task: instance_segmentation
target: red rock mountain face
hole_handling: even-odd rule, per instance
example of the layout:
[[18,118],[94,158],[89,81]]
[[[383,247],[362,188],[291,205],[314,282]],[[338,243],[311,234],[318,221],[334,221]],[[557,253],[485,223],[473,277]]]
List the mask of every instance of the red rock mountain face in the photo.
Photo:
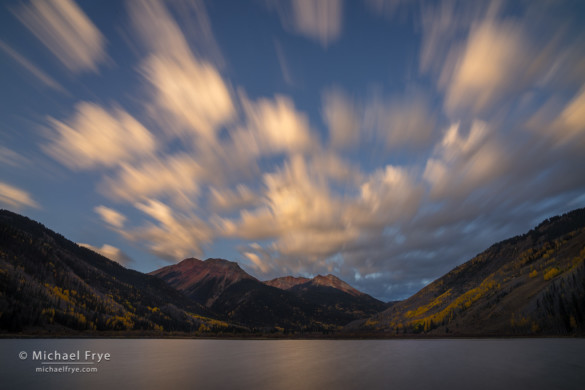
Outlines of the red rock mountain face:
[[365,294],[355,289],[345,282],[334,276],[334,275],[329,274],[325,276],[319,275],[313,278],[310,282],[311,285],[316,286],[327,287],[331,287],[349,294],[356,297],[365,295]]
[[205,290],[206,301],[202,302],[205,306],[210,307],[213,303],[229,286],[246,279],[257,280],[241,269],[237,263],[221,259],[215,259],[211,258],[204,261],[194,258],[190,258],[184,260],[177,264],[164,267],[149,274],[159,277],[175,288],[188,293],[188,295],[194,295],[195,290]]
[[300,277],[287,276],[274,279],[264,282],[266,284],[284,290],[288,290],[294,287],[297,289],[301,289],[311,287],[330,287],[356,297],[363,296],[365,294],[357,290],[345,282],[333,275],[329,274],[325,276],[319,275],[311,279]]
[[358,291],[332,275],[318,276],[312,279],[292,277],[279,278],[266,283],[259,281],[242,270],[237,263],[219,259],[209,259],[205,261],[194,259],[187,259],[179,263],[150,273],[157,276],[195,301],[233,322],[256,327],[268,327],[277,326],[289,329],[327,329],[333,326],[340,326],[360,318],[366,318],[387,308],[384,303]]
[[278,288],[283,290],[287,290],[297,285],[306,283],[310,281],[310,279],[302,277],[285,276],[285,277],[276,278],[268,281],[263,282],[267,285]]

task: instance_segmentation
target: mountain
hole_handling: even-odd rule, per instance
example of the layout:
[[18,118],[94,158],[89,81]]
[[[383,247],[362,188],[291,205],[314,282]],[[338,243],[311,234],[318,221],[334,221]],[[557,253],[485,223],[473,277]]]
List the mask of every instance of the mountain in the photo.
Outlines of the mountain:
[[370,296],[355,289],[345,282],[333,275],[330,274],[325,276],[319,275],[311,279],[306,278],[284,277],[271,280],[264,283],[275,286],[282,286],[281,289],[289,291],[298,297],[306,301],[325,307],[331,312],[335,311],[338,316],[343,316],[344,320],[348,322],[356,318],[363,318],[386,309],[388,305]]
[[316,277],[312,279],[288,277],[275,279],[264,283],[251,276],[241,269],[237,263],[221,259],[208,259],[204,261],[196,259],[187,259],[177,264],[165,267],[149,273],[162,279],[197,302],[201,303],[214,312],[224,314],[228,320],[256,328],[267,328],[276,327],[292,330],[330,330],[360,318],[365,318],[386,308],[385,304],[365,294],[361,293],[332,275]]
[[326,287],[335,289],[348,294],[355,297],[365,296],[366,294],[363,293],[350,286],[350,285],[336,277],[333,275],[329,274],[325,276],[319,275],[315,277],[307,283],[302,285],[302,287],[298,287],[296,290],[308,289],[312,287]]
[[59,334],[73,331],[132,330],[161,332],[166,331],[192,331],[231,328],[227,323],[208,318],[214,315],[210,310],[188,298],[159,279],[124,267],[55,233],[39,223],[6,210],[0,210],[0,330],[12,332],[54,331]]
[[310,281],[310,279],[302,277],[284,276],[286,277],[281,277],[270,280],[264,282],[266,285],[278,288],[283,290],[287,290],[294,286],[299,284],[303,284]]
[[498,243],[435,281],[413,296],[364,321],[352,323],[347,330],[382,331],[394,334],[469,335],[532,335],[585,334],[585,209],[579,209],[561,216],[548,219],[527,233]]
[[270,329],[277,327],[285,329],[316,329],[321,330],[321,326],[314,323],[311,313],[318,311],[318,307],[300,299],[293,294],[264,284],[241,269],[237,263],[222,259],[208,259],[204,261],[192,258],[184,260],[177,264],[168,266],[149,273],[163,280],[195,301],[203,304],[212,311],[224,314],[229,320],[250,326],[255,328]]
[[208,307],[212,306],[219,296],[230,286],[245,279],[255,279],[240,268],[237,263],[221,259],[208,259],[205,261],[193,258],[188,258],[175,265],[168,266],[152,272],[149,274],[162,279],[175,288],[182,291],[187,295],[196,301]]

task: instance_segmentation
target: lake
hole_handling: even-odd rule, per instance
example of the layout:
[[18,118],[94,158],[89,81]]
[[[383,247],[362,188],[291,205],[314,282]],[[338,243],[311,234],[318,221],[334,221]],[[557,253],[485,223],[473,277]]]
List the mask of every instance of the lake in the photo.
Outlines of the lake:
[[[0,389],[63,389],[67,388],[100,389],[131,388],[152,389],[458,389],[585,389],[585,339],[452,339],[430,340],[283,340],[99,339],[2,339],[0,343]],[[74,370],[86,370],[98,372],[70,372]]]

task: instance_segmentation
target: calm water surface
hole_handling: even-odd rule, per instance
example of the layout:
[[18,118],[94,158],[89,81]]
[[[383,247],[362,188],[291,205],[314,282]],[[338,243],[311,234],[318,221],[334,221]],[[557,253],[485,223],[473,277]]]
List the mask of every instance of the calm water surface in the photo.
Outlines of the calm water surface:
[[[9,339],[0,341],[0,389],[114,389],[118,388],[165,389],[449,389],[585,389],[585,339],[515,339],[493,340],[462,339],[454,340],[188,340],[106,340],[102,339],[30,340]],[[32,359],[36,351],[67,353],[80,352],[80,360],[56,363],[47,359]],[[81,368],[97,368],[97,372],[70,373],[36,372],[36,368],[57,369],[62,366]],[[110,360],[99,362],[85,359],[85,351],[110,354]],[[19,359],[21,352],[26,352],[26,359]]]

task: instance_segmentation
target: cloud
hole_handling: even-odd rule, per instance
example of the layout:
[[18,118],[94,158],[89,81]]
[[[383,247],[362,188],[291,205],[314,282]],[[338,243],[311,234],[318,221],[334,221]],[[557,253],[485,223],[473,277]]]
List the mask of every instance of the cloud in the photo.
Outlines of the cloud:
[[329,227],[338,219],[339,201],[331,196],[324,176],[318,172],[310,171],[307,163],[303,157],[296,155],[277,172],[264,174],[263,179],[264,184],[263,205],[251,211],[243,210],[240,214],[240,220],[235,223],[229,223],[223,227],[227,228],[225,233],[238,236],[244,236],[249,239],[261,239],[278,237],[289,234],[294,231],[305,230],[315,231]]
[[432,133],[436,126],[437,114],[431,109],[427,98],[421,93],[410,93],[399,99],[395,98],[386,101],[378,96],[374,96],[365,104],[363,126],[373,132],[377,138],[383,141],[389,150],[406,146],[413,147],[425,146],[431,138]]
[[355,147],[360,140],[360,120],[358,111],[353,102],[345,93],[338,89],[333,89],[326,91],[323,95],[322,112],[323,118],[328,127],[330,140],[333,147],[338,148],[342,148]]
[[97,72],[99,64],[107,59],[105,48],[105,38],[82,10],[77,5],[74,1],[68,0],[33,0],[30,4],[24,5],[17,10],[16,15],[25,26],[71,71],[76,72],[90,71]]
[[230,121],[235,112],[229,89],[215,68],[208,63],[197,61],[194,57],[181,59],[174,59],[161,56],[153,55],[143,64],[143,72],[154,88],[154,97],[157,105],[170,115],[178,127],[180,133],[194,134],[206,138],[213,138],[220,127]]
[[128,266],[128,264],[133,263],[133,259],[131,258],[121,250],[115,247],[108,244],[105,244],[100,247],[96,247],[89,244],[83,243],[78,243],[79,246],[87,248],[93,251],[102,255],[107,258],[116,262],[123,266]]
[[195,58],[179,26],[172,18],[163,3],[155,1],[131,2],[129,10],[135,29],[152,53],[142,62],[141,69],[144,76],[149,82],[155,106],[153,116],[161,122],[161,127],[178,135],[194,135],[209,139],[213,138],[220,127],[230,122],[235,113],[230,90],[215,67],[211,63]]
[[428,95],[419,90],[409,91],[398,97],[385,98],[376,93],[367,99],[357,100],[352,99],[338,87],[324,91],[322,102],[322,117],[328,127],[331,146],[337,149],[357,149],[360,145],[373,141],[385,145],[387,150],[392,150],[400,148],[420,148],[427,145],[430,141],[437,122],[438,113],[431,106]]
[[585,131],[585,84],[577,93],[571,101],[567,104],[551,127],[556,130],[555,136],[560,144],[565,144],[580,138],[580,145],[585,145],[584,139]]
[[76,170],[91,169],[99,166],[112,167],[125,161],[129,161],[154,152],[156,148],[156,142],[154,136],[135,119],[130,114],[119,108],[108,111],[93,103],[82,102],[76,105],[76,114],[65,123],[51,118],[50,123],[56,132],[53,140],[43,148],[48,154],[71,169]]
[[306,0],[291,0],[291,3],[279,2],[272,2],[269,4],[277,10],[284,28],[320,42],[323,47],[327,47],[332,42],[338,39],[342,30],[343,4],[342,0],[322,0],[318,1]]
[[175,212],[167,205],[155,199],[149,199],[142,203],[135,203],[135,207],[153,219],[156,223],[151,222],[144,226],[133,229],[129,229],[121,232],[123,236],[132,241],[138,241],[147,243],[150,252],[173,263],[188,257],[199,256],[203,253],[202,246],[211,242],[213,237],[212,232],[208,225],[192,214],[180,214]]
[[445,63],[450,55],[459,54],[457,44],[459,38],[463,35],[467,35],[472,23],[477,20],[482,12],[485,12],[484,6],[489,3],[481,2],[455,1],[441,1],[434,4],[424,4],[420,10],[420,22],[422,31],[420,57],[419,62],[419,70],[424,74],[429,73],[438,77]]
[[[401,222],[411,217],[416,212],[423,193],[423,187],[416,183],[412,174],[405,168],[389,166],[370,175],[356,174],[353,180],[346,182],[349,188],[345,195],[333,190],[332,184],[340,178],[325,163],[295,155],[282,168],[273,173],[263,175],[264,191],[261,200],[265,203],[252,210],[242,210],[238,220],[220,219],[216,226],[222,235],[238,237],[250,240],[261,240],[272,239],[268,250],[257,245],[242,249],[241,253],[262,273],[313,271],[322,272],[325,266],[330,273],[337,263],[327,263],[328,260],[360,244],[364,237],[379,235],[387,225]],[[338,158],[332,161],[342,161]]]
[[31,62],[0,39],[0,48],[22,67],[29,71],[33,75],[40,81],[45,85],[58,91],[66,93],[66,91],[61,85]]
[[268,154],[289,153],[303,152],[313,147],[315,143],[311,133],[307,116],[295,110],[294,103],[288,98],[278,94],[274,100],[260,99],[256,102],[251,102],[243,95],[241,101],[246,115],[247,125],[252,143],[256,144],[260,153]]
[[13,186],[3,182],[0,182],[0,203],[13,208],[19,209],[23,207],[27,207],[40,208],[40,205],[25,191]]
[[490,129],[487,123],[477,120],[473,122],[466,138],[460,135],[461,123],[452,124],[445,134],[440,144],[436,146],[432,156],[427,161],[423,176],[431,186],[431,196],[438,198],[454,198],[463,197],[479,188],[488,186],[490,182],[499,176],[507,166],[507,156],[503,147],[494,135],[490,133]]
[[283,78],[286,84],[290,86],[294,84],[290,69],[282,48],[282,46],[278,40],[274,39],[275,50],[280,67]]
[[94,210],[102,219],[104,221],[113,227],[120,229],[123,228],[126,218],[125,216],[113,209],[103,206],[99,206],[94,208]]
[[200,192],[199,180],[205,172],[202,167],[194,158],[189,155],[183,153],[159,158],[154,157],[138,165],[122,164],[115,177],[108,177],[101,184],[101,189],[103,193],[112,198],[118,200],[134,201],[140,199],[164,195],[169,195],[179,204],[192,205],[192,201]]
[[[469,109],[476,114],[483,112],[507,95],[526,84],[529,58],[533,58],[531,49],[520,25],[511,21],[497,21],[488,19],[479,24],[473,26],[466,44],[460,57],[454,68],[452,77],[447,87],[445,105],[448,111],[453,111]],[[447,68],[452,65],[447,63]]]
[[20,167],[26,165],[30,163],[29,159],[26,158],[20,154],[4,146],[0,145],[0,163],[14,167]]
[[384,169],[380,169],[371,174],[360,187],[360,194],[357,207],[351,210],[351,222],[356,223],[363,228],[375,226],[382,228],[413,216],[418,209],[423,196],[423,188],[413,180],[413,175],[403,168],[389,165]]
[[236,209],[240,209],[257,204],[260,200],[257,194],[254,193],[251,189],[244,185],[240,184],[236,186],[236,190],[225,189],[219,190],[213,187],[210,187],[210,203],[212,208],[222,211],[230,211]]

